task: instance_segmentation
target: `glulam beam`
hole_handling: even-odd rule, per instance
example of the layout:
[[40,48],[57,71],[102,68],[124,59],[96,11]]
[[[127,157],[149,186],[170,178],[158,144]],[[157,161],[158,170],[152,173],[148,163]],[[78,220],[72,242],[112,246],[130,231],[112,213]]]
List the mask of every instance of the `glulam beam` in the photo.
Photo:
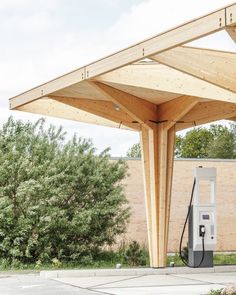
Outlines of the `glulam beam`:
[[209,102],[200,102],[193,108],[187,114],[181,118],[182,123],[177,123],[176,127],[176,131],[178,131],[191,127],[201,125],[207,123],[224,119],[229,119],[229,120],[234,117],[236,117],[236,104],[230,103],[225,103],[216,101],[213,101]]
[[199,103],[199,99],[194,97],[183,96],[178,98],[177,98],[161,104],[158,106],[157,117],[158,115],[158,120],[159,122],[163,122],[166,128],[169,129],[173,126],[185,115],[195,106]]
[[118,105],[118,107],[119,107],[132,117],[134,121],[138,122],[143,125],[147,127],[151,125],[149,120],[157,120],[157,106],[154,104],[125,92],[121,91],[117,89],[98,82],[91,82],[90,84],[97,89],[99,89],[106,99],[107,99]]
[[107,101],[96,100],[86,99],[79,99],[71,97],[50,96],[50,98],[61,103],[72,106],[72,107],[77,108],[109,120],[112,121],[119,123],[121,125],[123,125],[135,130],[140,130],[140,128],[139,124],[133,122],[132,118],[124,111],[117,107],[113,102]]
[[235,43],[236,43],[236,26],[232,26],[234,27],[227,27],[226,30],[228,34]]
[[[49,97],[45,97],[41,99],[33,101],[32,102],[19,107],[18,110],[20,111],[38,114],[47,116],[51,116],[64,119],[93,124],[105,126],[109,127],[127,129],[131,129],[131,128],[113,120],[110,120],[92,113],[93,112],[88,112],[68,104],[63,103]],[[133,126],[132,129],[133,131]]]
[[102,74],[150,56],[156,53],[162,52],[181,45],[192,41],[224,29],[225,25],[225,19],[226,7],[217,11],[211,13],[207,15],[191,21],[162,33],[128,48],[125,49],[98,61],[87,66],[86,67],[86,77],[89,78],[95,77]]

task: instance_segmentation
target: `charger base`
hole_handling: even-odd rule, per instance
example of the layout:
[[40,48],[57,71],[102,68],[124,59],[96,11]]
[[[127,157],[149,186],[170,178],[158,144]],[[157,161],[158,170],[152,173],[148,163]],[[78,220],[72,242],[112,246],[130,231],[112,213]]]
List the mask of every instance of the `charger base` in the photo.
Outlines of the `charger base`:
[[[199,264],[202,258],[203,252],[201,251],[194,251],[190,249],[189,248],[188,255],[188,264],[192,267],[197,267]],[[213,267],[213,251],[205,251],[204,256],[204,257],[203,261],[200,267]]]

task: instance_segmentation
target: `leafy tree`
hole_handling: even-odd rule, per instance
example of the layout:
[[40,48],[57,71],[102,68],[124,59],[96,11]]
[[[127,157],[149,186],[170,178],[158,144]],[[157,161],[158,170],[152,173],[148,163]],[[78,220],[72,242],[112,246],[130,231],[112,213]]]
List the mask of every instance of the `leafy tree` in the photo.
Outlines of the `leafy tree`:
[[208,128],[202,127],[190,130],[181,140],[181,146],[179,150],[178,156],[184,158],[219,158],[230,159],[236,157],[235,148],[236,150],[236,138],[235,125],[231,123],[230,127],[219,125],[214,124]]
[[[175,157],[180,158],[218,158],[231,159],[236,158],[236,125],[232,123],[229,127],[215,124],[210,126],[210,128],[203,127],[195,128],[187,132],[184,136],[176,135],[175,152]],[[135,144],[128,151],[127,155],[131,157],[135,157],[140,156],[141,153],[139,144]]]
[[[178,157],[187,158],[199,158],[206,157],[207,155],[207,150],[209,142],[210,141],[212,137],[211,132],[208,132],[208,130],[198,128],[200,129],[195,129],[188,132],[185,137],[179,136],[181,135],[176,135],[175,150],[175,157],[180,158]],[[127,151],[127,156],[132,157],[141,157],[141,148],[139,143],[132,145],[132,147]]]
[[232,124],[230,128],[227,128],[226,126],[218,125],[212,125],[210,129],[210,130],[214,136],[214,139],[211,144],[208,148],[208,157],[211,158],[218,158],[231,159],[235,158],[236,154],[235,152],[236,148],[236,133],[235,133],[233,125]]
[[61,260],[75,260],[79,261],[85,257],[94,257],[101,247],[114,243],[116,236],[125,231],[129,215],[129,210],[121,181],[125,177],[127,169],[126,165],[123,161],[109,162],[108,149],[97,156],[91,141],[76,137],[65,143],[63,128],[56,129],[52,126],[46,130],[44,120],[40,119],[36,124],[24,123],[9,118],[8,122],[0,130],[0,259],[7,259],[13,263],[18,261],[23,263],[40,261],[48,261],[54,258]]
[[175,149],[174,154],[175,152],[175,157],[178,157],[176,158],[180,157],[182,148],[183,139],[180,135],[176,135],[175,142]]
[[205,128],[198,128],[194,129],[191,129],[193,130],[187,132],[182,141],[181,147],[181,151],[179,154],[180,157],[185,158],[205,158],[208,156],[208,152],[209,146],[213,140],[213,135],[211,131]]
[[135,144],[128,150],[127,155],[129,157],[131,157],[136,158],[134,157],[140,158],[141,156],[141,150],[140,143],[137,143]]

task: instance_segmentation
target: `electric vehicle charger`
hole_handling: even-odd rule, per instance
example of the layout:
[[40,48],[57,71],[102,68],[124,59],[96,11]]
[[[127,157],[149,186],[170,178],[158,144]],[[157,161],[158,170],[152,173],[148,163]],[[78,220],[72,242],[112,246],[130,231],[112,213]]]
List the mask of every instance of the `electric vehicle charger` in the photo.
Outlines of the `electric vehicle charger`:
[[202,256],[200,262],[197,266],[193,266],[189,265],[187,261],[185,259],[182,254],[182,246],[183,238],[188,220],[192,209],[192,204],[194,193],[196,182],[196,178],[194,178],[194,180],[192,188],[191,196],[189,205],[188,210],[184,224],[181,236],[179,247],[179,255],[181,259],[185,266],[192,268],[199,268],[202,264],[204,260],[205,256],[205,245],[204,241],[205,235],[205,227],[200,228],[200,234],[202,238]]

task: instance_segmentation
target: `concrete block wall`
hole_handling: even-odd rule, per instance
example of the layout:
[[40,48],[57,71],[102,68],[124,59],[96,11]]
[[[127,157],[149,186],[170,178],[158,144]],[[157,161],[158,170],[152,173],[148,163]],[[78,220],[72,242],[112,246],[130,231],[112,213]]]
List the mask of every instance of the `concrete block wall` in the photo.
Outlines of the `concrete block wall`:
[[[216,167],[217,171],[217,216],[218,234],[217,251],[236,251],[236,160],[214,160],[176,159],[174,165],[171,211],[170,222],[169,243],[168,252],[177,252],[182,228],[186,214],[192,187],[193,177],[193,169],[198,166],[209,167]],[[147,244],[146,218],[142,168],[142,163],[140,159],[128,159],[127,161],[129,168],[129,177],[124,181],[127,197],[130,203],[132,213],[130,222],[127,233],[124,238],[126,242],[135,240],[142,244]],[[202,192],[207,194],[208,188],[206,185]]]

